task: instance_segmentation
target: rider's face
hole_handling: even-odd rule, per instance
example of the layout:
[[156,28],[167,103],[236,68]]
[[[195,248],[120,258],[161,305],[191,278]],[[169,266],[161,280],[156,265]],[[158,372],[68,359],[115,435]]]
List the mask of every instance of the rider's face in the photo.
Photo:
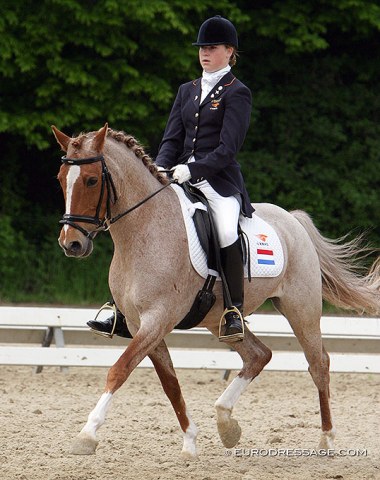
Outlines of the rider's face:
[[222,45],[212,45],[208,46],[201,46],[199,49],[199,60],[201,65],[206,72],[211,73],[219,70],[227,66],[229,62],[231,56],[233,52],[233,48]]

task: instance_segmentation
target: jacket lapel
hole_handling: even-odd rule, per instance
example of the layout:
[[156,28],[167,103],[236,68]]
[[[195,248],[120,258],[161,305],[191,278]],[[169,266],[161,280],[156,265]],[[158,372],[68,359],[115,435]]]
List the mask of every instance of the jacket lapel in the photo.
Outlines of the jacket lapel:
[[[225,90],[227,88],[232,84],[235,79],[235,76],[230,72],[227,73],[227,74],[223,76],[219,82],[214,86],[201,104],[200,106],[202,107],[208,103],[212,101],[217,101],[222,94]],[[201,82],[199,79],[199,84],[201,84]]]
[[198,111],[199,103],[200,103],[201,91],[201,78],[199,78],[193,81],[194,88],[192,89],[192,93],[193,97],[192,100],[194,104]]

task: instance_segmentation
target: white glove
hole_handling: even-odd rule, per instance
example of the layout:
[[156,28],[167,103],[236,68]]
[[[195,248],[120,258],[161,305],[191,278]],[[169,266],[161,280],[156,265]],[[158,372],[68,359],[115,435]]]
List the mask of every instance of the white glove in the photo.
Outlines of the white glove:
[[188,166],[183,164],[179,164],[171,169],[172,172],[173,170],[173,176],[172,174],[173,179],[177,181],[180,185],[181,184],[191,179],[191,174]]
[[165,167],[158,165],[156,165],[156,168],[158,172],[166,171],[167,169]]

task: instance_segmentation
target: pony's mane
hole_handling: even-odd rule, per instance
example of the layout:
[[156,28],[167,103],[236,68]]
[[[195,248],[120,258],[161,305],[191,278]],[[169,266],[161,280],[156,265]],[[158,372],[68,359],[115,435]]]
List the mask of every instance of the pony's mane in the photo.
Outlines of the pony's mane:
[[141,159],[142,162],[149,171],[159,182],[163,184],[167,184],[168,182],[166,175],[161,174],[157,169],[152,159],[144,150],[143,146],[131,135],[129,135],[122,131],[115,131],[109,128],[108,129],[107,136],[119,142],[123,143],[134,153],[137,158]]

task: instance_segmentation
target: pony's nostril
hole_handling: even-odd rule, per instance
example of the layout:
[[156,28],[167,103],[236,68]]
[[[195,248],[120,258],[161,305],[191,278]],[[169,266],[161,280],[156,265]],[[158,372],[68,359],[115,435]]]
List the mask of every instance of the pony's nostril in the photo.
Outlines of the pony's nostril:
[[69,250],[72,252],[77,252],[81,251],[82,247],[81,243],[78,241],[74,241],[70,243],[67,248]]

